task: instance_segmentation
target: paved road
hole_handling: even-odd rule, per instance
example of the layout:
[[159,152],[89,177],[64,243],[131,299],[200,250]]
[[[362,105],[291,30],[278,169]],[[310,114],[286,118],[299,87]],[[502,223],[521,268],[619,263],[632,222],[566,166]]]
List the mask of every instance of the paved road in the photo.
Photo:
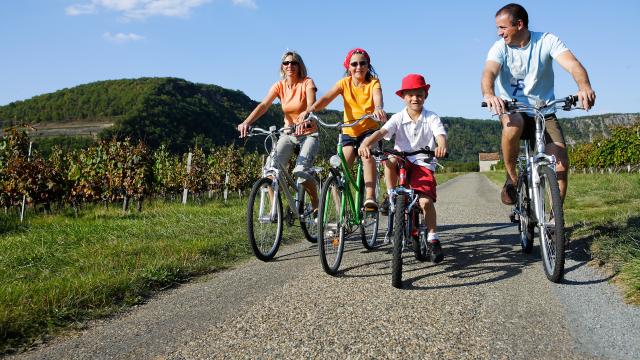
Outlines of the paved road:
[[498,187],[479,174],[469,174],[450,181],[439,188],[438,216],[442,225],[440,231],[446,254],[445,260],[438,265],[416,262],[410,255],[404,271],[405,289],[399,290],[390,286],[390,250],[388,246],[368,253],[357,240],[348,243],[340,277],[330,277],[321,270],[315,247],[305,242],[281,248],[277,259],[269,263],[250,260],[229,271],[211,275],[162,294],[118,318],[91,324],[87,330],[17,357],[39,359],[123,358],[131,359],[288,358],[454,358],[544,359],[637,358],[640,351],[640,309],[622,304],[620,296],[603,275],[585,266],[587,258],[580,247],[574,245],[569,255],[567,281],[559,285],[548,282],[544,276],[538,255],[524,256],[519,251],[515,226],[507,222],[508,208],[498,202]]

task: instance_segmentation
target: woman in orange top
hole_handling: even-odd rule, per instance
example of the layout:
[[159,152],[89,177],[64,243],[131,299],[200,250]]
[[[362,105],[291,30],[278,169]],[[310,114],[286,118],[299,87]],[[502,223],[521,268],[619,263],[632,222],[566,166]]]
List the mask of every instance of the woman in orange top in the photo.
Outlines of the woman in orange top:
[[[299,144],[301,148],[293,171],[294,175],[304,178],[308,170],[312,167],[319,148],[319,141],[317,129],[317,125],[306,122],[300,126],[299,115],[307,109],[315,100],[317,90],[312,79],[308,77],[306,67],[300,55],[294,51],[288,51],[283,54],[280,69],[281,80],[273,85],[264,99],[237,128],[240,133],[240,137],[246,137],[251,124],[264,115],[275,99],[279,98],[283,110],[285,127],[295,127],[295,131],[281,135],[276,146],[277,159],[268,159],[272,161],[277,160],[285,169],[291,157],[295,146]],[[317,209],[317,189],[314,181],[304,181],[303,185],[309,194],[313,207]]]
[[[366,114],[373,114],[384,123],[387,118],[386,114],[383,110],[383,100],[381,87],[376,73],[371,64],[369,55],[364,49],[356,48],[348,52],[343,65],[346,69],[345,77],[341,79],[323,96],[300,115],[299,120],[303,120],[309,113],[321,110],[331,103],[338,95],[342,95],[344,102],[344,123],[348,124],[357,120]],[[377,123],[369,118],[354,127],[342,129],[343,152],[350,167],[357,155],[357,148],[364,139],[372,134],[378,127]],[[377,206],[375,198],[375,178],[377,174],[374,158],[362,159],[366,193],[365,209],[376,210]]]

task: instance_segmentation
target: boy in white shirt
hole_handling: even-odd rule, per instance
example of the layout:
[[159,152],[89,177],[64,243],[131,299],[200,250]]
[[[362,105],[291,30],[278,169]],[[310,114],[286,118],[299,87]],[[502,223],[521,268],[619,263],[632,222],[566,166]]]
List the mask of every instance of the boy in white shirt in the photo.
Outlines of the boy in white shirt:
[[[378,130],[363,141],[358,151],[359,155],[367,159],[370,155],[370,146],[383,138],[389,140],[395,134],[395,150],[406,152],[416,151],[427,146],[435,152],[436,157],[444,157],[447,151],[447,135],[439,116],[423,107],[430,85],[426,83],[424,77],[418,74],[409,74],[402,79],[402,88],[395,93],[404,100],[406,106],[402,111],[394,115]],[[419,154],[408,157],[407,166],[410,186],[419,194],[419,203],[424,215],[428,231],[427,239],[432,246],[435,262],[442,261],[443,255],[436,228],[436,212],[434,204],[436,200],[436,181],[434,176],[435,166],[434,160],[428,163],[423,160],[427,155]],[[397,160],[391,157],[385,163],[385,181],[390,195],[391,189],[397,185]]]

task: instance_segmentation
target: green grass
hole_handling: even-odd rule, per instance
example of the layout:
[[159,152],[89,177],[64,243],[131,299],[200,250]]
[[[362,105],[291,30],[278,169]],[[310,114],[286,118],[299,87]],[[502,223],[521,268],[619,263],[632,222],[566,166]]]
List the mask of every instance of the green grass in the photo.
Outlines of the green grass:
[[[220,202],[212,202],[201,205],[185,205],[161,202],[147,203],[143,213],[124,214],[117,209],[106,209],[99,207],[82,210],[79,219],[71,214],[32,217],[24,227],[13,223],[5,224],[0,240],[0,353],[7,352],[84,320],[112,314],[134,304],[140,303],[155,291],[175,285],[197,275],[223,269],[252,254],[246,239],[246,199],[232,201],[227,205]],[[288,227],[285,231],[286,240],[301,238],[300,233]]]
[[[565,222],[572,240],[586,240],[594,260],[604,266],[615,274],[614,281],[622,287],[628,302],[640,305],[640,174],[571,174],[569,178],[569,188],[565,203]],[[505,178],[504,172],[484,173],[501,187]]]

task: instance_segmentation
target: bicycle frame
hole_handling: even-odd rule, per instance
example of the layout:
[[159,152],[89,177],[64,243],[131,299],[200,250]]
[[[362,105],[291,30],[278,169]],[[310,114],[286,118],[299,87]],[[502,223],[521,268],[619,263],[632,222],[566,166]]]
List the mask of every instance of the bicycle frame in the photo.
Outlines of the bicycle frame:
[[[277,197],[281,189],[284,194],[287,201],[288,210],[296,217],[299,218],[304,215],[298,211],[298,202],[301,200],[297,198],[297,192],[292,196],[292,189],[296,189],[296,181],[288,172],[284,170],[279,162],[275,160],[277,153],[277,146],[278,134],[290,128],[284,128],[277,130],[274,125],[267,131],[258,128],[254,128],[255,132],[260,135],[266,135],[265,144],[265,149],[268,149],[267,141],[271,141],[271,148],[269,157],[271,160],[268,167],[266,162],[263,168],[263,177],[269,177],[272,179],[273,195],[269,194],[265,195],[266,190],[261,192],[259,218],[264,221],[268,221],[275,216],[277,209],[276,210],[277,202],[273,201],[271,207],[269,216],[262,214],[263,205],[265,200],[264,196],[272,196]],[[319,173],[319,169],[313,166],[311,175]],[[279,186],[282,182],[285,186]]]
[[[339,184],[345,188],[341,201],[340,210],[340,217],[343,218],[348,209],[352,215],[348,219],[350,225],[359,225],[364,219],[358,208],[362,201],[362,193],[364,189],[364,181],[362,163],[361,159],[357,157],[357,173],[355,181],[349,169],[348,163],[344,155],[342,138],[339,132],[338,137],[337,154],[330,158],[331,172],[338,178]],[[318,123],[326,127],[337,128],[350,127],[354,126],[363,120],[369,118],[376,120],[372,115],[365,115],[356,121],[347,125],[342,123],[332,124],[328,124],[324,122],[314,114],[310,114],[308,118],[318,121]],[[325,215],[329,202],[325,202]],[[354,200],[353,190],[356,191]]]

